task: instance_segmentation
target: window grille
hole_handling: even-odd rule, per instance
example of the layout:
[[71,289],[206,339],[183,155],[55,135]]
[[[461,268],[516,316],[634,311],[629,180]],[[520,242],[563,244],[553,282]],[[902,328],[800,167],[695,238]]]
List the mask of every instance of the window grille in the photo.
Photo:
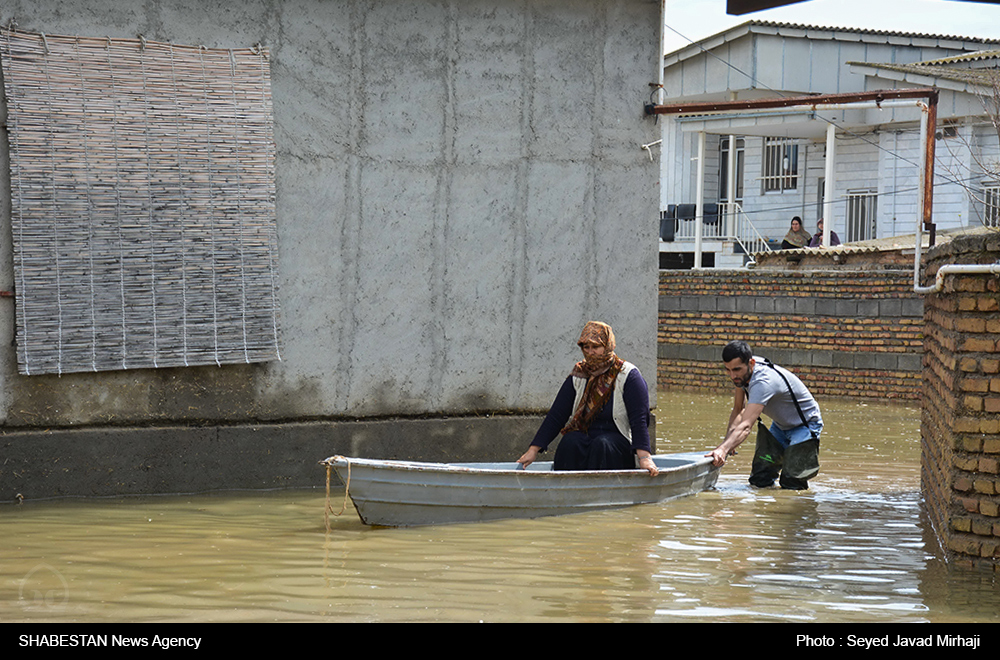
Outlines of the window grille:
[[764,192],[777,192],[796,189],[798,177],[797,160],[798,145],[786,138],[764,138],[762,183]]
[[0,51],[8,109],[16,302],[18,371],[35,374],[280,360],[273,132],[268,59],[265,49],[219,50],[134,40],[90,39],[3,31],[0,35]]
[[848,190],[847,197],[846,223],[847,227],[846,238],[847,242],[870,240],[876,238],[877,200],[877,190]]
[[983,218],[984,225],[990,227],[1000,227],[1000,184],[995,183],[984,185],[983,192],[984,213]]
[[[728,203],[729,185],[728,181],[729,173],[730,142],[728,137],[722,136],[719,142],[719,202]],[[743,185],[745,140],[740,136],[736,139],[735,182],[735,202],[742,202],[744,193]]]

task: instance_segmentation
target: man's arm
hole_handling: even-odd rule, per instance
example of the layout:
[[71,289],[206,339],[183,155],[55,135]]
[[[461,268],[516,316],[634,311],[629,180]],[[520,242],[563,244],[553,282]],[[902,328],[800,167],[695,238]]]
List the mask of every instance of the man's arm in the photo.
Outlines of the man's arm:
[[746,404],[744,391],[739,387],[734,397],[734,405],[727,431],[726,437],[720,445],[706,456],[711,457],[715,466],[721,466],[725,464],[726,459],[749,435],[754,423],[756,422],[763,410],[763,404]]
[[745,406],[745,391],[741,388],[735,388],[734,393],[734,402],[727,426],[726,435],[727,436],[731,433],[734,426],[738,421]]

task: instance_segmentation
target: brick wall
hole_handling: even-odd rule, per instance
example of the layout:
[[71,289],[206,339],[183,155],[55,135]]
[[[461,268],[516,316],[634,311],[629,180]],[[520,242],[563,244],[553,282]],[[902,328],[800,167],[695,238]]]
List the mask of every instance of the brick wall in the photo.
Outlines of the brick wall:
[[[947,275],[942,291],[926,297],[925,328],[925,352],[923,389],[921,483],[927,507],[938,536],[953,562],[962,564],[985,565],[1000,571],[1000,340],[1000,280],[995,275]],[[960,237],[930,252],[927,263],[928,279],[944,263],[993,263],[1000,259],[1000,233],[985,231],[978,234]]]
[[658,346],[658,388],[729,390],[730,384],[721,366],[721,349],[728,340],[744,339],[756,353],[794,370],[816,396],[841,396],[910,401],[919,399],[921,390],[921,353],[923,349],[923,299],[913,292],[911,269],[874,270],[815,271],[751,270],[660,271]]

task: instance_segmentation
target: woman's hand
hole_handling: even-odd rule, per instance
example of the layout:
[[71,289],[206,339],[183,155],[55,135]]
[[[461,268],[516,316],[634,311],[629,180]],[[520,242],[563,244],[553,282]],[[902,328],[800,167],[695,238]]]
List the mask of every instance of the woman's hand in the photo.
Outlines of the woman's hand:
[[525,469],[536,460],[540,449],[538,446],[532,445],[517,461],[522,467],[522,469]]
[[639,455],[639,467],[648,471],[650,476],[656,476],[659,472],[659,471],[650,454],[647,453]]

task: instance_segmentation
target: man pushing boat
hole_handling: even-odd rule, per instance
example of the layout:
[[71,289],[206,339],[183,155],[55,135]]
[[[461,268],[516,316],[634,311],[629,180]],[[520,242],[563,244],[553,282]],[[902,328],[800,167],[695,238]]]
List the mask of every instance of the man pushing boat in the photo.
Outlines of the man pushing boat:
[[[746,440],[754,423],[758,423],[758,433],[749,482],[756,487],[770,487],[777,478],[782,488],[799,490],[808,488],[808,480],[819,472],[819,440],[823,422],[817,402],[799,378],[789,371],[753,354],[749,345],[743,341],[732,341],[723,348],[722,357],[726,371],[735,386],[733,407],[729,420],[726,437],[720,445],[706,456],[711,457],[715,466],[722,466],[739,445]],[[772,419],[770,429],[766,428],[760,420],[761,412]]]

